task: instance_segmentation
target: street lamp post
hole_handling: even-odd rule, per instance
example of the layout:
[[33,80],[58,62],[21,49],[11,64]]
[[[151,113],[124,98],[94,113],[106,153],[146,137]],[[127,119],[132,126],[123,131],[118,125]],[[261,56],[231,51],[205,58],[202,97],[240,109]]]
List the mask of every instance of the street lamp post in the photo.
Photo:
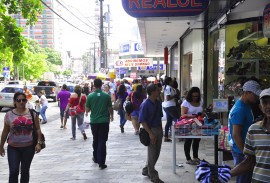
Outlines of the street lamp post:
[[100,64],[101,68],[105,68],[105,55],[104,40],[103,19],[103,0],[99,0],[100,2],[100,32],[99,36],[100,42]]

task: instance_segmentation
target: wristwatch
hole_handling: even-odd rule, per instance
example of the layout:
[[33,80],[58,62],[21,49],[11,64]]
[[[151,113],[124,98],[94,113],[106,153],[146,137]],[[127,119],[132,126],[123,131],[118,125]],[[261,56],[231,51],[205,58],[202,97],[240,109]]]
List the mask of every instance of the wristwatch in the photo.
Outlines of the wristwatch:
[[36,142],[41,145],[44,143],[41,141]]

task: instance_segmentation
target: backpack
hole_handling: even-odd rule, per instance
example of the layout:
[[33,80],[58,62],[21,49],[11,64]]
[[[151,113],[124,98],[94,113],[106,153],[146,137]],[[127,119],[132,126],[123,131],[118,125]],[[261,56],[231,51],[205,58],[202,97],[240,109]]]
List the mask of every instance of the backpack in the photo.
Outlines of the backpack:
[[123,107],[126,113],[130,113],[129,114],[133,112],[134,108],[134,107],[131,101],[128,101],[126,100],[123,105]]

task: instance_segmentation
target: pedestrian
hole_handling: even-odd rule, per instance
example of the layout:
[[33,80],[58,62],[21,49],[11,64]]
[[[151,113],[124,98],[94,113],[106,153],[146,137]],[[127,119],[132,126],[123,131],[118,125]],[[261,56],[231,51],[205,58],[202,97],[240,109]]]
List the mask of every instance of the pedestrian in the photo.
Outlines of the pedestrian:
[[26,87],[28,86],[24,86],[23,89],[23,93],[25,93],[27,100],[28,100],[26,104],[26,108],[33,109],[34,107],[34,105],[31,101],[31,100],[33,97],[31,91]]
[[60,128],[62,128],[66,129],[66,126],[67,120],[69,117],[69,115],[67,111],[66,114],[66,118],[64,118],[64,115],[66,107],[68,103],[69,99],[71,95],[70,92],[69,92],[66,84],[63,84],[61,91],[57,94],[57,100],[59,101],[60,105],[60,114],[61,124]]
[[45,93],[46,95],[45,90],[41,90],[40,93],[40,101],[39,99],[41,106],[40,114],[42,118],[42,124],[46,124],[47,123],[47,119],[46,114],[45,114],[48,107],[48,101],[45,95]]
[[129,95],[131,92],[132,88],[128,81],[126,80],[124,80],[124,84]]
[[115,94],[117,92],[117,88],[118,88],[116,83],[115,83],[114,79],[110,79],[109,85],[111,89],[112,88]]
[[[21,92],[18,92],[14,94],[13,100],[15,108],[5,114],[4,121],[4,126],[1,137],[0,154],[3,158],[5,155],[4,145],[7,140],[8,145],[7,149],[7,153],[9,168],[9,183],[14,183],[18,182],[19,173],[21,173],[20,182],[23,183],[28,183],[30,178],[30,169],[31,163],[35,153],[39,153],[41,150],[41,131],[37,114],[35,117],[35,121],[33,121],[30,111],[26,106],[27,99],[25,94]],[[37,130],[38,138],[38,142],[35,147],[33,144],[33,138],[32,134],[33,130],[33,122]]]
[[132,84],[132,89],[130,90],[135,91],[136,91],[136,88],[139,84],[139,80],[137,79],[135,79],[133,85]]
[[89,84],[90,83],[84,83],[84,85],[82,89],[82,93],[84,93],[87,97],[89,93],[90,93]]
[[113,121],[113,113],[112,104],[110,96],[101,90],[102,82],[99,78],[94,80],[94,85],[96,89],[95,92],[92,93],[88,95],[86,105],[86,116],[88,116],[88,112],[92,111],[91,112],[90,117],[90,121],[91,129],[93,137],[93,156],[92,158],[93,162],[98,163],[100,169],[104,169],[108,166],[105,164],[107,151],[106,150],[106,142],[108,139],[109,128],[110,120]]
[[172,124],[172,121],[175,121],[180,118],[180,111],[177,109],[175,99],[176,92],[174,88],[173,87],[173,83],[174,83],[171,77],[167,77],[165,80],[164,85],[164,90],[163,88],[164,94],[164,100],[163,104],[164,110],[166,114],[167,121],[166,122],[165,129],[164,142],[171,142],[171,139],[169,139],[168,134]]
[[135,131],[134,134],[137,135],[139,134],[140,123],[138,121],[140,107],[142,103],[146,97],[146,96],[143,91],[143,87],[142,85],[138,85],[136,88],[136,91],[129,94],[126,100],[132,101],[131,102],[133,106],[133,112],[131,114],[132,125],[133,125]]
[[[181,113],[182,117],[187,118],[196,118],[196,117],[198,114],[203,112],[203,102],[201,98],[201,93],[199,88],[197,87],[192,87],[188,92],[186,97],[182,104],[181,105]],[[198,155],[199,148],[200,138],[186,138],[185,141],[184,146],[184,150],[187,162],[185,163],[192,165],[198,165],[200,162]],[[193,155],[193,159],[191,159],[190,153],[191,145],[192,144]]]
[[[254,121],[254,117],[251,109],[251,105],[256,104],[256,103],[259,98],[258,96],[259,96],[261,91],[259,83],[255,81],[251,80],[244,83],[243,88],[243,92],[239,100],[236,101],[236,102],[230,111],[228,119],[229,134],[228,139],[230,145],[232,149],[232,154],[234,161],[234,166],[238,165],[240,163],[244,160],[245,156],[243,153],[245,141],[248,129],[253,123]],[[251,182],[252,176],[252,172],[247,172],[247,173],[237,176],[236,181],[238,183],[246,183]]]
[[139,113],[139,121],[142,125],[144,129],[148,132],[150,139],[150,144],[147,149],[147,160],[146,165],[142,170],[142,175],[147,176],[150,178],[152,182],[157,183],[163,183],[163,182],[159,177],[158,171],[155,170],[155,165],[159,157],[160,153],[163,135],[162,123],[161,119],[163,115],[162,112],[162,107],[161,102],[156,99],[160,96],[160,91],[157,86],[153,84],[149,84],[147,87],[147,91],[148,97],[141,105]]
[[126,93],[126,88],[124,84],[121,84],[118,89],[118,93],[117,91],[115,98],[116,96],[116,101],[119,97],[122,101],[122,105],[121,103],[119,110],[118,108],[118,113],[120,116],[120,126],[119,124],[121,132],[122,133],[124,133],[124,126],[127,120],[126,120],[125,116],[125,112],[123,108],[123,104],[125,101],[128,95],[127,91]]
[[262,111],[264,115],[263,120],[251,125],[248,130],[246,137],[245,142],[243,153],[245,156],[244,160],[231,170],[231,176],[239,176],[239,175],[253,172],[252,174],[252,178],[251,182],[269,182],[270,180],[269,174],[270,168],[269,166],[270,162],[270,153],[269,149],[270,143],[270,109],[269,111],[270,103],[270,88],[269,88],[262,91],[260,95],[260,103]]
[[84,120],[85,107],[86,99],[87,99],[85,94],[82,93],[82,89],[80,85],[76,85],[74,88],[74,93],[72,93],[69,99],[68,103],[64,112],[64,119],[65,121],[67,117],[67,113],[71,107],[72,110],[72,108],[75,109],[79,104],[80,111],[77,111],[77,114],[73,115],[74,114],[69,114],[71,117],[71,123],[72,137],[69,139],[74,140],[76,140],[76,121],[78,126],[85,141],[87,138],[83,124]]

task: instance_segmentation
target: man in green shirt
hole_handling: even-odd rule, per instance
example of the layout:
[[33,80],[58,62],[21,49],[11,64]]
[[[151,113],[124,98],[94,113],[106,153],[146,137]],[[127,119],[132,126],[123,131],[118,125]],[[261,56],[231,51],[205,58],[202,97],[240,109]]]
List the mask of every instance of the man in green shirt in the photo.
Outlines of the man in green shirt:
[[99,78],[94,80],[94,85],[96,89],[94,92],[88,95],[86,103],[86,115],[88,115],[88,112],[91,111],[90,117],[90,121],[91,129],[93,137],[93,156],[92,160],[96,163],[98,163],[100,169],[104,169],[108,167],[105,163],[106,159],[106,141],[108,140],[109,126],[110,120],[113,121],[113,112],[111,98],[109,95],[101,90],[102,82]]

